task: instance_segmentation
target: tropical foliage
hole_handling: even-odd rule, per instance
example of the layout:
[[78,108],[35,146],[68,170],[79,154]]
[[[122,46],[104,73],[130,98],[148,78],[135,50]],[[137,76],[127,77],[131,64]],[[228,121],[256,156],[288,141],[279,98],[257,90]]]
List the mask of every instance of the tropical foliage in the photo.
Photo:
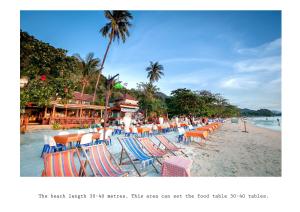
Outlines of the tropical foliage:
[[93,100],[95,100],[97,90],[102,70],[103,70],[107,55],[111,45],[113,41],[117,40],[119,42],[120,38],[124,44],[125,40],[126,42],[126,39],[129,35],[129,28],[132,24],[130,22],[133,18],[130,12],[122,10],[117,10],[119,11],[105,11],[104,14],[105,18],[109,21],[100,29],[100,33],[101,33],[103,37],[108,37],[109,41],[102,61],[97,80],[95,85],[94,94]]
[[[151,62],[145,69],[149,81],[138,83],[136,88],[128,89],[124,87],[114,87],[114,81],[109,87],[107,84],[108,80],[101,75],[110,47],[114,41],[121,41],[124,43],[128,38],[131,25],[132,16],[129,11],[105,11],[104,13],[107,23],[100,30],[101,35],[109,40],[102,60],[95,58],[93,53],[89,53],[84,59],[78,54],[69,57],[66,50],[54,47],[37,39],[25,32],[20,32],[21,45],[20,56],[20,75],[27,78],[28,82],[20,91],[20,103],[21,107],[33,103],[38,106],[43,107],[49,106],[51,101],[55,100],[66,104],[72,97],[74,91],[81,91],[81,93],[94,93],[94,100],[95,104],[108,105],[108,99],[105,103],[105,96],[111,96],[113,100],[127,93],[135,97],[139,102],[140,111],[145,114],[146,119],[168,114],[170,116],[186,115],[209,116],[234,116],[239,115],[239,109],[219,94],[215,94],[205,90],[199,91],[194,91],[184,88],[180,88],[172,91],[170,96],[167,96],[160,91],[156,83],[165,75],[163,65],[158,62]],[[105,92],[109,89],[109,93]]]
[[156,82],[165,74],[163,73],[164,67],[162,65],[157,62],[152,62],[151,60],[150,64],[151,65],[147,67],[146,70],[148,73],[147,78],[149,78],[150,83]]
[[[88,80],[90,82],[95,80],[98,74],[90,66],[97,66],[93,63],[99,62],[99,59],[92,58],[90,62],[89,59],[93,55],[88,55],[86,61],[83,61],[73,56],[68,56],[66,50],[56,48],[35,38],[27,33],[21,31],[20,34],[21,41],[20,56],[20,71],[21,77],[26,77],[29,83],[20,90],[20,106],[23,107],[29,103],[33,103],[38,106],[49,106],[51,100],[58,100],[62,103],[65,103],[72,98],[74,90],[81,90],[84,86],[82,79]],[[85,83],[86,90],[91,91],[92,86],[88,86]]]
[[178,89],[171,92],[171,96],[168,98],[166,100],[168,111],[171,116],[186,115],[202,116],[217,117],[222,117],[235,116],[239,115],[239,109],[236,107],[228,103],[228,100],[224,99],[220,94],[214,94],[209,91],[204,90],[200,91],[192,91],[188,89],[184,88],[185,89]]

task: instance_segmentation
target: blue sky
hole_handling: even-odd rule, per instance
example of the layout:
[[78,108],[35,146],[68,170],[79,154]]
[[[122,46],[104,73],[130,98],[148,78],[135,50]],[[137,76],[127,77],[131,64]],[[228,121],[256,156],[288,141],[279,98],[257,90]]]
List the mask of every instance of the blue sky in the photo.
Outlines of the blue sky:
[[[130,31],[130,36],[125,43],[119,42],[113,43],[104,68],[104,75],[120,74],[120,80],[128,83],[128,88],[136,87],[136,83],[148,80],[145,69],[151,61],[159,61],[164,67],[165,76],[156,84],[162,92],[169,94],[173,90],[179,88],[188,88],[194,90],[206,89],[216,93],[220,93],[232,103],[242,108],[249,108],[253,109],[268,108],[274,110],[281,110],[281,11],[131,11],[134,17]],[[108,41],[100,35],[99,30],[106,22],[102,11],[21,11],[21,29],[33,35],[37,38],[54,46],[68,50],[69,55],[76,53],[84,56],[89,52],[94,52],[97,57],[102,58]]]

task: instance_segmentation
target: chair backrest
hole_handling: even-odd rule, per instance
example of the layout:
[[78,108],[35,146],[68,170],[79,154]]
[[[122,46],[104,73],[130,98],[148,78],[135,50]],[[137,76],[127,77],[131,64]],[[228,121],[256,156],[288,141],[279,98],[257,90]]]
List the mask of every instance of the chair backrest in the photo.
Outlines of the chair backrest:
[[87,147],[82,147],[84,153],[86,157],[87,158],[93,173],[97,176],[112,176],[114,177],[119,176],[124,174],[124,173],[120,168],[119,166],[113,163],[112,159],[113,159],[105,144],[98,144],[100,145],[95,145]]
[[138,131],[137,127],[134,126],[132,129],[132,133],[138,133]]
[[130,133],[130,129],[129,126],[125,126],[124,129],[125,133]]
[[168,140],[165,136],[161,135],[157,135],[156,137],[167,149],[174,150],[178,150],[179,148]]
[[52,147],[52,146],[56,146],[56,143],[53,137],[52,136],[44,135],[44,143],[47,144]]
[[69,135],[69,132],[65,131],[62,131],[57,134],[59,135]]
[[165,154],[165,150],[164,152],[163,150],[158,148],[149,138],[138,138],[137,140],[139,141],[150,154],[154,156],[161,156]]
[[111,129],[107,129],[106,131],[106,135],[105,136],[107,140],[108,138],[108,137],[112,136],[113,130]]
[[70,150],[59,152],[45,154],[44,159],[44,169],[43,176],[56,177],[68,177],[79,176],[74,160],[74,153],[79,150],[74,149],[70,149]]
[[92,142],[92,141],[93,134],[92,133],[88,133],[88,134],[83,135],[81,138],[80,144],[83,145],[84,144],[88,144]]
[[87,133],[83,130],[77,130],[77,134],[84,134]]
[[128,153],[136,159],[141,160],[139,161],[148,160],[152,158],[146,154],[133,138],[124,138],[120,141],[125,145],[123,145],[125,149],[126,149]]

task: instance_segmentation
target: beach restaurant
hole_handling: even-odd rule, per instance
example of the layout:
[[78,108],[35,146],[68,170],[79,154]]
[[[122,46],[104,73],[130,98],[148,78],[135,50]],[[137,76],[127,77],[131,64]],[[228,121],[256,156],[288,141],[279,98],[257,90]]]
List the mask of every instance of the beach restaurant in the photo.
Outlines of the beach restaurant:
[[28,103],[25,108],[24,113],[28,115],[30,124],[41,124],[46,125],[55,123],[62,124],[91,124],[98,123],[103,116],[104,108],[106,107],[98,105],[92,105],[93,96],[88,94],[83,94],[83,95],[79,92],[73,92],[73,99],[69,100],[67,104],[62,104],[59,99],[50,102],[50,107],[39,107],[32,103]]

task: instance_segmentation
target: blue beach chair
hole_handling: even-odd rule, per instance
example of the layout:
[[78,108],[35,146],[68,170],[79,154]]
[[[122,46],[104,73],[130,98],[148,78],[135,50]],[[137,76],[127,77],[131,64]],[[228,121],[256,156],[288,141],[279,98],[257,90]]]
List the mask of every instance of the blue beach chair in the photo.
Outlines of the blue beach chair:
[[122,147],[120,161],[120,165],[122,164],[123,156],[123,152],[128,157],[129,161],[133,166],[138,175],[141,176],[141,174],[137,168],[134,162],[134,161],[138,161],[141,165],[143,169],[144,168],[147,166],[152,165],[156,172],[159,173],[157,169],[154,165],[154,158],[146,154],[139,145],[134,139],[129,137],[130,138],[125,137],[127,138],[121,138],[123,139],[118,138],[118,140]]

